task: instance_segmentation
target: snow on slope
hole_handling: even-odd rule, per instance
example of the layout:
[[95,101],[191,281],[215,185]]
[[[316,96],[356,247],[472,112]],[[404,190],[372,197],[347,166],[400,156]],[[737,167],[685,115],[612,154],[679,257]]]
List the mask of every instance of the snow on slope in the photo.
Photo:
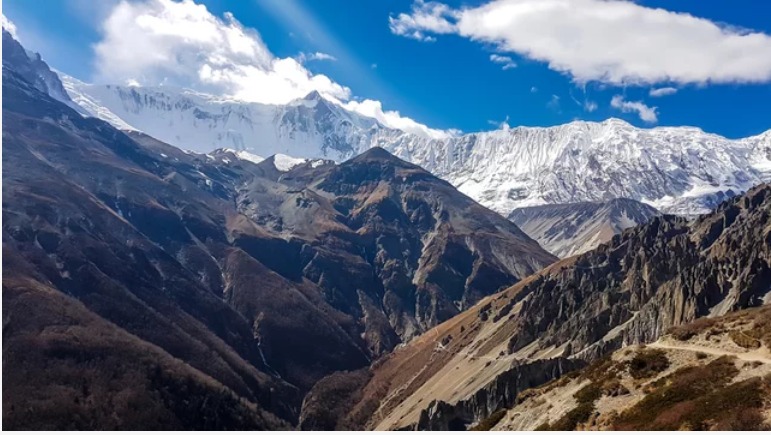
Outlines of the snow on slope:
[[323,158],[343,161],[374,146],[379,146],[442,177],[482,204],[504,215],[519,207],[631,198],[651,205],[664,212],[691,215],[705,212],[724,199],[763,181],[771,181],[771,131],[751,138],[731,140],[690,127],[637,128],[621,120],[612,119],[599,123],[578,121],[550,128],[526,127],[470,134],[442,139],[432,139],[385,127],[374,120],[346,110],[314,93],[284,106],[276,106],[234,101],[181,89],[89,85],[63,76],[65,85],[75,101],[91,101],[85,109],[121,128],[127,125],[178,147],[204,152],[219,148],[231,148],[261,155],[285,154],[300,158]]
[[588,202],[569,204],[553,204],[531,207],[524,207],[515,210],[507,217],[549,252],[561,258],[565,258],[591,250],[608,241],[615,235],[628,228],[642,224],[659,214],[656,209],[640,202],[628,199],[621,198],[603,202]]

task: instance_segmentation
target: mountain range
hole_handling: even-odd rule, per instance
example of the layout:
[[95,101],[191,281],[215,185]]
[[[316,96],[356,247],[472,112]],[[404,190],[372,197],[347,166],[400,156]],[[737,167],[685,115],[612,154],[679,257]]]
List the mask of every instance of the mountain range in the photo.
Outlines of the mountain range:
[[170,144],[199,152],[209,152],[219,148],[230,148],[264,156],[280,153],[301,158],[323,158],[340,161],[350,158],[374,146],[378,146],[443,178],[483,205],[506,216],[517,208],[536,205],[602,201],[619,198],[628,198],[646,203],[665,213],[693,215],[707,212],[723,200],[771,178],[771,131],[745,139],[732,140],[691,127],[637,128],[616,118],[599,123],[578,121],[555,127],[524,127],[459,135],[443,139],[430,138],[386,127],[374,120],[345,109],[316,92],[285,105],[268,105],[236,101],[182,89],[87,84],[63,75],[64,87],[73,99],[92,115],[110,122],[118,128],[139,130]]

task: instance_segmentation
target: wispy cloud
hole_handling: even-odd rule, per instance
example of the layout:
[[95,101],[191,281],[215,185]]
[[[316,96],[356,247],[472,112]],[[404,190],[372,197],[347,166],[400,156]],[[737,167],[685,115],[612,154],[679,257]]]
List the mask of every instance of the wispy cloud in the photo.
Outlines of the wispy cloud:
[[313,53],[301,53],[297,56],[297,60],[301,63],[305,63],[311,61],[337,61],[337,58],[333,56],[326,53],[320,52]]
[[658,123],[658,118],[657,107],[650,107],[640,101],[626,101],[622,95],[615,95],[611,101],[611,107],[618,109],[625,113],[637,113],[641,120],[650,123]]
[[673,87],[661,87],[663,88],[659,88],[651,89],[649,92],[649,96],[654,97],[662,97],[670,95],[672,95],[678,92],[678,89]]
[[389,28],[395,34],[426,41],[437,35],[457,34],[478,42],[492,44],[501,52],[512,52],[547,64],[552,69],[570,75],[575,81],[583,83],[594,81],[616,85],[668,83],[688,84],[721,83],[771,83],[771,35],[740,29],[687,14],[652,8],[630,1],[586,0],[493,0],[476,7],[453,8],[444,4],[419,0],[414,3],[410,12],[390,17]]
[[556,112],[561,112],[561,99],[558,95],[552,94],[546,106],[549,109]]
[[505,70],[515,68],[517,67],[517,65],[510,56],[504,56],[496,54],[490,54],[490,60],[495,63],[502,65],[502,69]]

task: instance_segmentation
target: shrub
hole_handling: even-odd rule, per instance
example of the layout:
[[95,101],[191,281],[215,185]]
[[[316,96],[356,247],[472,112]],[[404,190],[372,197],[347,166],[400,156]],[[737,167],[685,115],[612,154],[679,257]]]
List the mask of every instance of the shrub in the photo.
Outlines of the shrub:
[[741,331],[733,330],[729,332],[729,336],[732,340],[735,343],[739,346],[748,349],[756,349],[760,347],[761,343],[758,339],[754,338],[747,334]]
[[673,327],[668,332],[671,336],[677,340],[684,341],[689,339],[699,334],[708,328],[712,327],[715,323],[715,319],[703,317],[696,320],[690,323]]
[[745,382],[727,385],[738,372],[732,358],[721,357],[703,366],[683,368],[653,383],[654,389],[635,405],[622,413],[614,423],[614,430],[668,430],[689,429],[696,430],[705,428],[708,421],[721,421],[726,419],[733,410],[750,408],[758,406],[759,378],[754,378],[756,384]]
[[598,384],[594,383],[590,383],[575,393],[574,397],[580,405],[585,403],[594,404],[594,402],[602,396],[602,390]]
[[546,427],[538,430],[563,431],[571,431],[575,429],[578,424],[585,422],[589,419],[594,412],[595,408],[593,403],[581,403],[562,417],[552,424],[547,424]]
[[656,349],[652,350],[647,350],[640,352],[633,358],[629,362],[629,372],[632,377],[636,379],[644,379],[655,375],[665,370],[669,367],[669,361],[663,351]]
[[499,423],[502,418],[506,415],[507,411],[506,409],[500,409],[495,411],[476,425],[470,428],[469,430],[474,431],[490,431],[495,425]]

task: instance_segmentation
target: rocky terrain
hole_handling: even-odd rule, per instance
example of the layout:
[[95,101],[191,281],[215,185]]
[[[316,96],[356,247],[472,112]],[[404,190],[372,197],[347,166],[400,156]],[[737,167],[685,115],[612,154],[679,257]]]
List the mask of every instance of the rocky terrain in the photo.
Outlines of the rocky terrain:
[[625,229],[643,224],[659,214],[655,208],[631,199],[614,199],[606,202],[592,202],[569,204],[560,204],[518,208],[509,215],[510,220],[547,250],[560,258],[564,258],[591,250],[608,241],[615,235],[620,233]]
[[[354,427],[393,429],[406,427],[444,429],[466,426],[484,419],[501,408],[510,408],[520,390],[544,382],[543,373],[556,377],[620,347],[656,341],[669,327],[768,303],[771,290],[771,186],[765,184],[720,205],[716,211],[693,221],[671,216],[660,216],[639,227],[629,229],[592,251],[556,263],[505,291],[485,299],[472,308],[437,327],[374,364],[356,391],[358,396],[333,424],[335,428]],[[322,401],[329,388],[323,380],[308,396],[301,420],[313,421],[316,413],[309,400]]]
[[476,429],[507,430],[532,430],[537,429],[572,430],[771,430],[771,306],[758,309],[742,310],[719,318],[705,318],[674,328],[657,341],[646,345],[627,346],[581,370],[574,371],[548,384],[521,392],[512,408],[501,410],[477,425]]
[[57,86],[29,82],[22,73],[35,69],[40,58],[21,56],[3,66],[3,375],[8,379],[3,388],[3,426],[16,429],[163,428],[278,429],[295,425],[304,393],[320,378],[335,371],[359,369],[389,350],[556,260],[508,220],[481,206],[432,174],[376,148],[340,165],[321,160],[294,160],[276,156],[262,160],[225,149],[208,155],[185,152],[139,132],[125,133],[98,119],[86,118],[48,93]]

